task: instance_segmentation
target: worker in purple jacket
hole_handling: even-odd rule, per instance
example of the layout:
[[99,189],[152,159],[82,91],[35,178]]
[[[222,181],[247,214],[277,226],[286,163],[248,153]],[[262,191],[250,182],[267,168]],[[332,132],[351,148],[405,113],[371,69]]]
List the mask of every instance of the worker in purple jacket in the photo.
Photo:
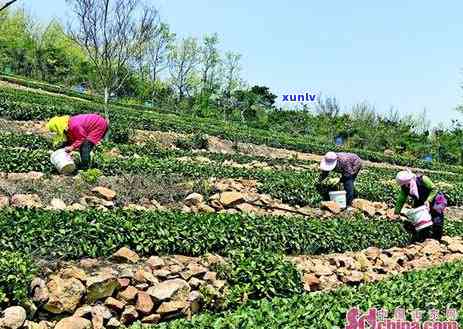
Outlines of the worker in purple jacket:
[[341,174],[341,181],[346,192],[346,202],[348,207],[350,207],[354,198],[354,184],[358,174],[362,167],[362,160],[358,155],[351,153],[342,153],[328,152],[321,161],[320,165],[321,173],[319,179],[319,184],[327,177],[331,171],[334,171]]

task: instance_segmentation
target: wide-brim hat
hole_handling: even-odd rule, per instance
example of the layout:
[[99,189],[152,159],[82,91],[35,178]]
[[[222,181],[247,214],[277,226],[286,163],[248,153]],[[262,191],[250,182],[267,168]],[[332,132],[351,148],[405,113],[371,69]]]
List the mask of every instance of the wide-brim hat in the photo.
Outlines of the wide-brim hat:
[[321,161],[320,164],[320,169],[323,171],[331,171],[336,167],[337,163],[337,157],[336,153],[332,152],[328,152]]
[[412,179],[416,177],[410,170],[405,170],[399,172],[396,177],[396,182],[401,186],[408,185]]

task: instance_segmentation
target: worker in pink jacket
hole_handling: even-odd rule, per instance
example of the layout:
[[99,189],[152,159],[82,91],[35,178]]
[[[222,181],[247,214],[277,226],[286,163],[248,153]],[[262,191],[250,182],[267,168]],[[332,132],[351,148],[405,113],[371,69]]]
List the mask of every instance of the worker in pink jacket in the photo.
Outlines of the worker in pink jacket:
[[95,146],[100,143],[108,130],[109,125],[107,120],[98,114],[80,114],[82,115],[53,117],[47,124],[48,130],[56,134],[53,141],[54,146],[64,145],[68,145],[64,148],[67,152],[80,151],[81,161],[80,169],[86,169],[90,167],[91,152]]

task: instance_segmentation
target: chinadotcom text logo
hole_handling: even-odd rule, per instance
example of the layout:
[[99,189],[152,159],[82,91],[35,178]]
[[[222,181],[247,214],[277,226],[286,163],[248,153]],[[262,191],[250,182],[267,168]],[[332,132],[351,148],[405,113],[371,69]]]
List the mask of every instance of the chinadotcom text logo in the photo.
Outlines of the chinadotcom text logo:
[[317,95],[316,94],[312,94],[307,93],[303,94],[287,94],[282,96],[283,98],[283,102],[314,102],[316,99]]

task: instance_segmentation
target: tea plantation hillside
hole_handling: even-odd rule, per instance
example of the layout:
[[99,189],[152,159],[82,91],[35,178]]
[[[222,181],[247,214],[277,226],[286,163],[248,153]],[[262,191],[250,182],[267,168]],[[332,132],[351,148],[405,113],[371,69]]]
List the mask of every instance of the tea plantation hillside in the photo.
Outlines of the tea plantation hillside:
[[[247,125],[113,102],[106,109],[100,97],[81,94],[66,88],[10,76],[0,76],[0,213],[0,326],[7,328],[146,328],[343,328],[350,309],[357,307],[364,312],[373,307],[386,309],[392,314],[398,308],[430,310],[439,309],[461,325],[463,250],[463,167],[402,156],[324,144],[315,136],[254,128]],[[395,181],[396,172],[405,166],[427,175],[448,198],[448,210],[442,241],[431,240],[415,243],[403,216],[395,218],[393,208],[399,189]],[[50,161],[50,155],[55,149],[45,124],[52,116],[99,113],[110,118],[110,136],[93,151],[92,168],[69,176],[61,175]],[[343,211],[324,202],[316,186],[319,174],[319,158],[328,151],[356,152],[366,162],[356,181],[357,197],[352,207]]]

